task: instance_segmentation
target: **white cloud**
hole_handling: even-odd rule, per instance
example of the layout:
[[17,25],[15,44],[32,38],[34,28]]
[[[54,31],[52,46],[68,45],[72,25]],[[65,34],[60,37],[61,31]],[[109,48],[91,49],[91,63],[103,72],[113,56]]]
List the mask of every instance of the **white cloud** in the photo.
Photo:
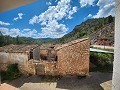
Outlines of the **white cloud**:
[[27,28],[25,29],[22,30],[24,31],[30,31],[32,29]]
[[88,18],[92,17],[92,14],[90,14],[86,17]]
[[34,38],[39,36],[39,34],[34,28],[33,30],[26,28],[28,29],[19,30],[21,29],[15,28],[10,29],[8,28],[0,27],[0,32],[4,35],[9,35],[13,37],[15,37],[19,35],[19,36],[28,37],[34,37]]
[[6,22],[0,21],[0,25],[5,26],[12,25],[10,23]]
[[98,7],[99,5],[99,10],[97,14],[93,16],[93,18],[106,17],[110,15],[115,16],[115,0],[99,0],[97,4]]
[[90,6],[94,6],[94,4],[95,0],[79,0],[80,6],[83,7]]
[[39,17],[35,15],[32,19],[29,20],[29,24],[39,23],[40,21],[39,22]]
[[18,17],[16,17],[12,20],[15,21],[19,20],[17,19],[22,19],[22,16],[25,14],[21,13],[18,13]]
[[50,2],[46,2],[46,5],[52,5],[52,3]]
[[92,14],[88,14],[88,16],[83,19],[85,20],[92,17]]
[[21,34],[19,29],[13,28],[11,29],[9,29],[9,35],[13,37],[16,37],[18,34],[20,37],[20,33]]
[[68,19],[72,19],[73,18],[72,15],[77,12],[77,7],[76,6],[71,9],[73,10],[70,10],[68,15]]
[[46,38],[47,37],[56,38],[64,36],[66,33],[66,31],[69,29],[63,24],[59,24],[57,21],[53,20],[47,24],[45,28],[44,26],[42,29],[42,33],[39,34],[39,37]]
[[9,33],[9,29],[8,28],[0,27],[0,32],[4,35],[8,35]]
[[70,3],[71,3],[71,0],[61,0],[59,1],[58,2],[56,6],[49,6],[47,10],[39,15],[40,16],[35,16],[31,19],[29,20],[29,24],[33,24],[34,25],[36,23],[40,23],[42,27],[41,30],[42,28],[42,33],[39,35],[42,37],[49,37],[54,38],[52,37],[57,38],[58,38],[66,34],[66,31],[69,29],[66,27],[67,26],[58,22],[64,19],[72,19],[72,15],[76,12],[77,12],[77,7],[72,7]]

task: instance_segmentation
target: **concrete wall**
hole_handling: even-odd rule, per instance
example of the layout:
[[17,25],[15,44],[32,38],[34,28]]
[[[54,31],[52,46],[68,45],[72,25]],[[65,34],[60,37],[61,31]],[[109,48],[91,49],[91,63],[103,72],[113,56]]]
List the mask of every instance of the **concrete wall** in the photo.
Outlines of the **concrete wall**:
[[115,45],[114,54],[114,58],[113,73],[112,88],[112,90],[120,90],[120,0],[116,0],[116,8],[115,23]]
[[57,65],[57,69],[59,74],[62,75],[87,75],[89,71],[89,40],[87,40],[80,42],[66,47],[62,47],[64,48],[58,50],[57,53],[58,58]]

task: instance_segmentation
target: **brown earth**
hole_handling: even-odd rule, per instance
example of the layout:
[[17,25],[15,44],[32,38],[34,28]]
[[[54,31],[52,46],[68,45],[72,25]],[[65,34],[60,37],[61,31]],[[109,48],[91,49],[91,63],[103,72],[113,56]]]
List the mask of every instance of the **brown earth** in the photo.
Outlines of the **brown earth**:
[[110,80],[112,79],[112,73],[108,73],[94,72],[90,72],[89,76],[87,76],[83,78],[78,78],[75,76],[69,76],[63,77],[57,80],[49,80],[45,79],[47,80],[44,79],[43,81],[42,77],[38,76],[34,76],[26,77],[24,76],[18,79],[14,80],[10,82],[7,82],[8,84],[14,86],[18,88],[20,88],[20,90],[103,90],[103,89],[100,84]]

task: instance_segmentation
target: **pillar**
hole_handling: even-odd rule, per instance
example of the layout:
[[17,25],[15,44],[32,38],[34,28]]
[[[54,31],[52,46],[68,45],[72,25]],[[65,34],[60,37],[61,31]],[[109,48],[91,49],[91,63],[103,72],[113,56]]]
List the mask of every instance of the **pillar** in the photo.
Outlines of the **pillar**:
[[115,43],[114,48],[115,46],[114,52],[114,56],[113,71],[112,86],[112,90],[120,90],[120,0],[116,0],[116,5],[115,10],[116,8],[115,21]]

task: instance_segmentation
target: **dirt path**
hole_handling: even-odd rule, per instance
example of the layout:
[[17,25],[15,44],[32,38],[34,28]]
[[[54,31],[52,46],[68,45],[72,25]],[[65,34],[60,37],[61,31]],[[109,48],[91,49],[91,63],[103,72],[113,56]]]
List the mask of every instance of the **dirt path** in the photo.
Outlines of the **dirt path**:
[[43,82],[41,78],[42,77],[36,76],[31,76],[27,78],[26,77],[22,77],[18,79],[8,83],[9,84],[14,86],[20,88],[20,90],[103,90],[103,88],[99,85],[102,83],[108,81],[112,79],[112,73],[107,73],[95,72],[91,72],[90,75],[84,78],[79,78],[79,79],[76,77],[71,76],[67,77],[63,77],[59,80],[52,82]]

